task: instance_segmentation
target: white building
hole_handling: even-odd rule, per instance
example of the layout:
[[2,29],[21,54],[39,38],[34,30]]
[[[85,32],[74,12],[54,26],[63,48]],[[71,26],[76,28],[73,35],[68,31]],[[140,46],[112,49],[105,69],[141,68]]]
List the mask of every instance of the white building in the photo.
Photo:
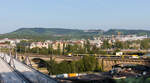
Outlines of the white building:
[[100,46],[104,43],[100,40],[89,40],[90,44],[92,45],[96,45],[96,47],[102,47]]
[[48,48],[49,44],[46,42],[33,42],[32,44],[31,42],[30,49],[38,47],[39,48],[45,48],[43,47]]

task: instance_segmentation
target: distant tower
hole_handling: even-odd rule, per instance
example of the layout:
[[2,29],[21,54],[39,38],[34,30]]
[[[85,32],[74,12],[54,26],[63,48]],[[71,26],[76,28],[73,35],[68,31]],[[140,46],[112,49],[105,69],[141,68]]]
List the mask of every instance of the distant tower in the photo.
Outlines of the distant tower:
[[121,34],[121,32],[118,32],[118,36],[122,35]]
[[117,38],[120,39],[121,39],[121,32],[118,31],[117,34]]

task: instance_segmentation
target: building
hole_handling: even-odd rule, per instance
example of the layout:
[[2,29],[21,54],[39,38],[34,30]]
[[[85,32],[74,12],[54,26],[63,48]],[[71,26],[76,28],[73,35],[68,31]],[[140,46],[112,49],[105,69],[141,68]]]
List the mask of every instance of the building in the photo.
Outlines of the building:
[[29,40],[25,39],[13,39],[3,38],[5,39],[1,39],[0,42],[2,44],[8,44],[12,47],[16,47],[16,44],[19,43],[24,40],[27,41]]
[[52,47],[55,51],[56,50],[60,48],[60,50],[64,50],[63,49],[64,44],[66,47],[66,43],[61,41],[56,41],[52,43]]
[[101,40],[89,40],[89,41],[91,45],[95,45],[97,47],[101,47],[103,43]]
[[33,42],[32,44],[31,42],[30,49],[38,47],[36,48],[48,48],[49,46],[50,45],[46,42]]

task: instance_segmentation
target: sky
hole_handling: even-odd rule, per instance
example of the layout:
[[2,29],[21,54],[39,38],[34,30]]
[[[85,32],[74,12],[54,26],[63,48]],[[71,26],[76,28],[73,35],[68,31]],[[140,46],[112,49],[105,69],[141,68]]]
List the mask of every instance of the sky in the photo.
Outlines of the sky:
[[0,0],[0,34],[10,32],[23,27],[28,28],[38,27],[53,28],[58,28],[89,29],[101,29],[105,30],[112,29],[145,29],[150,30],[150,0]]

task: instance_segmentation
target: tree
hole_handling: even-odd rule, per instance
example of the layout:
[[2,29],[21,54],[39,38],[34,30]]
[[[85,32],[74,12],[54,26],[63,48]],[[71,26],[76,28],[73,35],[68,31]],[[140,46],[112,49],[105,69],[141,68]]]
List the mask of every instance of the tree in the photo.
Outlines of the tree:
[[84,71],[93,71],[95,69],[96,65],[96,58],[92,56],[84,56],[82,60],[83,60],[84,67]]
[[39,54],[49,55],[48,54],[48,49],[44,47],[39,49]]
[[21,41],[19,44],[18,42],[16,46],[17,52],[24,53],[30,48],[26,48],[29,46],[30,46],[30,42],[25,41]]
[[150,47],[149,43],[150,41],[149,39],[145,39],[141,41],[141,43],[140,48],[143,49],[149,49]]
[[91,51],[91,47],[90,42],[88,39],[84,45],[84,47],[85,53],[89,53]]
[[111,48],[111,46],[108,41],[109,40],[104,40],[103,42],[102,49],[107,49]]
[[57,70],[57,64],[54,58],[53,60],[51,56],[50,61],[47,62],[47,69],[49,73],[49,75],[52,75],[58,73],[56,72]]
[[65,44],[63,42],[63,47],[62,52],[63,56],[65,53]]
[[123,47],[123,43],[124,42],[116,41],[114,45],[114,47],[118,49],[122,49]]
[[60,44],[59,42],[57,49],[58,56],[59,55],[61,55],[61,51]]

